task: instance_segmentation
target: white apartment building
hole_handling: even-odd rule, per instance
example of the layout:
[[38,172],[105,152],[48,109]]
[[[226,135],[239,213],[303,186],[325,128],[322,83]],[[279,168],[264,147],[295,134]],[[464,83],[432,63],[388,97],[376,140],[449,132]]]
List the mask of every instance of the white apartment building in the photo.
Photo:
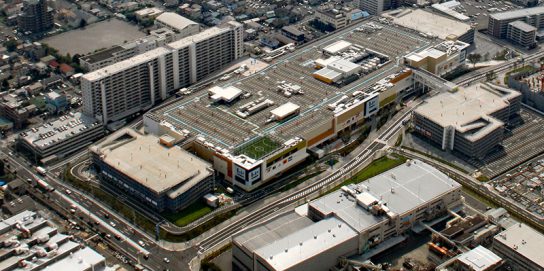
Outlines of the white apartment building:
[[374,15],[380,15],[384,9],[384,0],[360,0],[359,4],[359,8],[364,11],[367,11],[369,14]]
[[89,116],[93,116],[105,123],[122,119],[134,113],[149,109],[159,101],[166,99],[178,89],[188,86],[219,70],[232,61],[242,56],[243,50],[243,26],[236,22],[229,22],[220,26],[211,28],[197,34],[168,44],[86,74],[81,79],[81,86],[83,98],[83,112]]
[[101,50],[91,54],[89,54],[80,58],[80,63],[83,68],[88,71],[94,71],[107,66],[127,59],[156,48],[165,45],[178,39],[174,32],[172,30],[165,28],[160,28],[150,32],[148,36],[134,40],[134,41],[125,43],[121,45],[117,45],[107,49]]

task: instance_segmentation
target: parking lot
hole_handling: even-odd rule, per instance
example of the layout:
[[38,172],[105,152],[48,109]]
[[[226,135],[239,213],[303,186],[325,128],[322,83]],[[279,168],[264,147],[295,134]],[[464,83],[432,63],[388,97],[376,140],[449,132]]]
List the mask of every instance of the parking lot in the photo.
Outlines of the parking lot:
[[511,131],[507,131],[505,139],[502,144],[503,148],[489,155],[481,161],[469,160],[472,164],[479,168],[482,173],[490,178],[493,178],[539,154],[542,152],[542,145],[544,142],[544,119],[538,114],[532,111],[522,108],[519,123]]
[[[364,90],[385,76],[402,70],[397,63],[397,59],[409,52],[431,45],[431,41],[418,36],[412,33],[383,24],[381,30],[370,33],[365,33],[352,30],[328,38],[315,44],[296,51],[278,59],[272,64],[257,73],[246,77],[239,76],[226,81],[223,86],[234,86],[245,92],[246,97],[234,105],[211,105],[206,93],[197,92],[189,95],[181,102],[172,104],[156,111],[157,115],[164,115],[173,125],[179,125],[179,128],[192,130],[192,134],[208,135],[208,139],[219,145],[230,149],[257,136],[266,135],[280,139],[284,141],[300,135],[307,130],[333,119],[332,111],[326,108],[327,104],[337,100],[344,95],[350,95],[357,90]],[[323,47],[342,39],[389,56],[390,62],[368,74],[363,75],[355,81],[343,86],[337,86],[325,83],[312,77],[314,70],[314,60],[324,57],[321,51]],[[280,122],[269,122],[269,111],[288,102],[292,102],[300,107],[300,114],[295,118]],[[236,115],[237,109],[241,106],[258,99],[271,99],[275,104],[266,109],[248,116],[244,119]],[[298,85],[304,93],[287,96],[277,90],[280,83]]]
[[480,30],[483,29],[487,29],[488,22],[488,18],[489,14],[507,11],[521,8],[521,7],[511,3],[512,2],[489,0],[457,0],[462,4],[454,10],[470,17],[473,22],[477,23],[476,29]]
[[90,53],[96,50],[106,48],[139,38],[147,35],[138,29],[138,27],[117,19],[110,19],[87,26],[83,29],[76,29],[61,34],[46,38],[39,41],[57,49],[63,55],[70,53],[71,55],[78,54],[82,55]]

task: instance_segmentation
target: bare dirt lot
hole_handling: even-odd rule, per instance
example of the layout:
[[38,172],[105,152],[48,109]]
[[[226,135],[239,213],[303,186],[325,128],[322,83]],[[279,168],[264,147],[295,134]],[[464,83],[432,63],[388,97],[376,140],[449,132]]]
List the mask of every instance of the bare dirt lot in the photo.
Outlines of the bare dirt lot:
[[71,55],[78,54],[84,55],[102,48],[106,48],[139,38],[147,35],[143,32],[139,31],[138,27],[117,19],[111,19],[89,25],[83,29],[73,30],[41,40],[41,42],[58,49],[60,54],[65,54],[70,53]]

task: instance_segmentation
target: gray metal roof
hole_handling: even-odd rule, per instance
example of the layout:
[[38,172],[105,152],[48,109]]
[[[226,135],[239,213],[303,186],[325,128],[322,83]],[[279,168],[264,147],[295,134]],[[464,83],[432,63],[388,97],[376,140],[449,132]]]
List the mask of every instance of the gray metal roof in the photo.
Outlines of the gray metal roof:
[[518,20],[519,21],[510,22],[509,25],[518,29],[519,29],[524,32],[536,31],[537,29],[537,28],[526,23]]
[[[343,222],[334,217],[322,220],[294,233],[277,240],[273,243],[259,249],[254,253],[263,259],[276,270],[285,270],[301,262],[319,255],[324,252],[329,250],[334,249],[344,243],[357,238],[357,233]],[[352,242],[353,245],[352,250],[357,250],[357,242]]]
[[233,240],[239,246],[252,252],[263,247],[275,242],[275,241],[307,227],[314,223],[307,217],[301,216],[294,212],[290,212],[289,214],[283,215],[263,224],[250,229],[234,237]]
[[515,19],[524,17],[528,16],[532,16],[544,13],[544,6],[541,6],[537,7],[531,8],[516,10],[509,11],[498,13],[488,15],[492,18],[499,20],[504,20]]
[[[392,212],[399,215],[418,208],[420,206],[437,198],[446,193],[459,188],[460,184],[435,168],[420,161],[414,160],[408,164],[406,163],[372,178],[359,184],[358,187],[383,202],[388,209]],[[344,192],[340,190],[318,199],[310,203],[311,207],[317,210],[326,216],[333,213],[339,218],[358,231],[361,232],[387,219],[387,216],[375,216],[357,204],[356,200],[351,196],[349,196]]]
[[84,132],[90,129],[101,125],[99,121],[80,112],[77,112],[73,114],[63,116],[51,122],[43,124],[25,131],[26,135],[20,137],[35,147],[41,149],[45,149]]

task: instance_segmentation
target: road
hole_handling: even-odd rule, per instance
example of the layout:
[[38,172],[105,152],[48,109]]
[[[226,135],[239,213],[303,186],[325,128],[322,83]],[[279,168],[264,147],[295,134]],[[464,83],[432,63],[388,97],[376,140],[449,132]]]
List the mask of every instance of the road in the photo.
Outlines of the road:
[[[160,270],[173,269],[178,270],[189,269],[188,263],[198,252],[203,253],[228,240],[237,232],[267,217],[281,209],[309,196],[332,184],[338,183],[360,170],[361,166],[373,159],[376,152],[386,146],[385,142],[392,138],[402,127],[404,121],[410,119],[411,108],[401,115],[396,117],[395,121],[391,121],[387,124],[387,128],[374,140],[362,148],[360,152],[352,154],[350,159],[329,175],[307,186],[265,205],[210,235],[195,246],[185,250],[171,251],[166,249],[150,238],[148,234],[137,228],[114,211],[89,195],[81,193],[65,184],[52,174],[45,176],[46,181],[57,189],[50,195],[52,200],[68,209],[74,204],[77,208],[80,216],[89,221],[98,222],[97,231],[111,234],[120,238],[109,238],[109,242],[116,246],[135,262],[140,261],[151,270]],[[457,176],[468,186],[485,195],[499,202],[512,205],[510,208],[528,220],[541,225],[542,221],[538,221],[524,210],[504,200],[483,187],[478,183],[471,181],[470,176]],[[514,60],[497,66],[483,69],[457,81],[458,84],[465,84],[485,78],[485,73],[491,69],[497,72],[506,70],[514,65]],[[18,157],[6,155],[12,165],[17,166],[19,176],[25,179],[32,178],[35,174],[31,166]],[[56,170],[61,169],[66,163],[76,160],[87,152],[84,151],[54,166]],[[428,162],[453,175],[459,173],[432,162]],[[526,62],[544,56],[544,52],[526,57]],[[140,255],[149,253],[149,260],[142,260]],[[137,244],[140,240],[146,243],[145,248]],[[166,257],[172,261],[168,264],[162,260]],[[72,193],[66,193],[67,188]]]
[[[462,76],[452,81],[461,86],[465,84],[471,83],[485,78],[487,72],[493,71],[497,74],[504,71],[508,70],[512,67],[519,61],[517,57],[504,63],[495,66],[491,66],[479,69],[475,71]],[[524,62],[528,62],[539,59],[544,56],[544,51],[543,51],[530,55],[524,57]],[[520,67],[524,65],[521,63]]]
[[[113,237],[106,240],[120,250],[127,258],[131,259],[133,264],[139,262],[151,270],[166,270],[179,267],[184,267],[188,269],[188,264],[190,257],[196,253],[191,249],[187,250],[187,253],[180,254],[175,251],[170,251],[165,249],[160,246],[143,231],[135,227],[114,211],[105,206],[100,202],[89,195],[82,193],[75,189],[60,181],[51,173],[45,176],[37,176],[33,169],[18,157],[6,155],[10,164],[17,167],[17,173],[20,178],[27,179],[31,179],[38,177],[42,178],[55,188],[55,192],[49,193],[49,200],[62,206],[66,211],[75,206],[77,210],[75,216],[85,221],[95,225],[93,228],[98,233],[110,234]],[[145,243],[145,247],[141,247],[138,243],[140,240]],[[163,258],[167,258],[172,262],[168,263],[164,262]],[[144,255],[150,255],[146,261]]]

